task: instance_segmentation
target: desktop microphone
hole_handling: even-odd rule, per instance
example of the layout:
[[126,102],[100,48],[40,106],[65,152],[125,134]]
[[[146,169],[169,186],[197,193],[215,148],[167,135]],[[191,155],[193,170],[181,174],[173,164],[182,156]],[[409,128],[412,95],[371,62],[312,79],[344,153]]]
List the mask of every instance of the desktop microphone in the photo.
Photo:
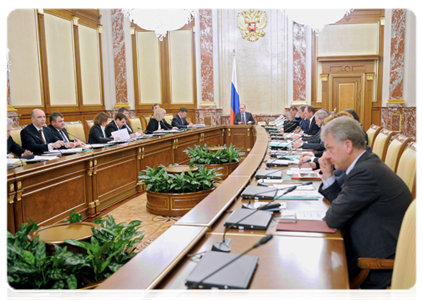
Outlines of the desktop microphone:
[[[92,144],[85,141],[83,140],[85,139],[82,139],[68,132],[68,134],[82,141],[86,144],[90,145],[92,150],[94,150],[94,148]],[[86,148],[85,150],[87,150]]]
[[[310,163],[311,162],[310,158],[309,160],[304,161],[295,165],[298,165],[296,166],[301,165],[306,163]],[[275,161],[279,159],[277,158],[275,158],[269,162],[266,162],[266,164],[268,167],[270,163],[271,164]],[[292,166],[287,166],[281,169],[276,170],[275,172],[283,170],[287,168],[289,168]],[[273,173],[266,174],[266,176],[272,174],[274,173],[272,172]],[[268,177],[264,177],[266,178]]]
[[[49,143],[45,142],[44,141],[40,136],[30,134],[32,135],[30,136],[32,136],[40,140],[41,142],[42,140],[42,143],[48,146]],[[56,150],[57,150],[59,151],[61,156],[63,156],[63,154],[60,150],[56,148]]]
[[229,265],[253,249],[254,249],[264,244],[265,244],[273,238],[273,235],[271,234],[266,235],[268,236],[263,237],[260,241],[255,244],[250,248],[245,251],[244,252],[233,259],[216,270],[210,274],[206,276],[201,280],[199,282],[195,283],[188,287],[188,289],[192,289],[196,288],[203,282],[210,277]]
[[284,132],[287,132],[293,128],[294,128],[299,125],[295,124],[297,123],[292,123],[294,124],[290,124],[292,125],[287,128],[289,129],[285,129],[284,127]]
[[[270,190],[262,192],[257,193],[253,195],[252,194],[252,198],[255,198],[257,195],[270,192],[272,191],[276,191],[276,192],[272,200],[268,203],[267,204],[260,207],[255,210],[254,210],[249,214],[243,218],[232,224],[225,229],[222,239],[222,242],[216,242],[213,244],[212,251],[228,252],[232,251],[231,250],[230,246],[226,243],[225,242],[225,236],[228,230],[239,224],[242,221],[254,214],[259,210],[262,210],[271,208],[273,208],[268,206],[268,205],[274,201],[278,190],[282,190],[280,189],[273,189],[275,190]],[[295,189],[296,187],[297,186],[293,187],[287,188],[289,192]],[[284,195],[288,192],[286,192],[282,195]],[[230,242],[230,239],[228,239],[228,242]],[[266,206],[267,206],[266,208],[262,208]]]

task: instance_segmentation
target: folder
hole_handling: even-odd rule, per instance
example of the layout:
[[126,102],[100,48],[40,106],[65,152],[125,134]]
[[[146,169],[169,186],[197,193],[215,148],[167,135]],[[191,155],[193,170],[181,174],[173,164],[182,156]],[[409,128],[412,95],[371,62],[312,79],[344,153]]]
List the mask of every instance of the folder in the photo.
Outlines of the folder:
[[335,233],[337,229],[328,227],[327,223],[324,221],[301,220],[295,220],[293,221],[289,219],[280,219],[276,229],[278,231],[290,231],[307,232],[330,233]]

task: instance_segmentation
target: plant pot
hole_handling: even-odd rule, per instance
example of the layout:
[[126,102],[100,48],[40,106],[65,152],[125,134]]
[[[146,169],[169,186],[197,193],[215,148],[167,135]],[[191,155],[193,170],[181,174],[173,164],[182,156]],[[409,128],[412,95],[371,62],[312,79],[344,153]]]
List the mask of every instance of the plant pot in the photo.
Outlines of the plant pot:
[[[6,290],[5,297],[6,300],[15,300],[20,299],[18,300],[26,299],[49,300],[48,291],[42,291],[34,293],[30,292],[17,292]],[[60,299],[81,299],[94,289],[104,282],[104,280],[98,282],[90,283],[76,290],[75,297],[68,291],[63,291],[63,295],[58,298]]]
[[212,189],[204,191],[184,193],[158,193],[147,190],[147,211],[153,214],[167,216],[181,216],[189,211],[211,193],[215,188],[214,186]]
[[218,164],[204,165],[205,168],[209,170],[209,169],[213,169],[222,168],[221,170],[216,171],[222,175],[220,177],[222,181],[224,180],[238,167],[239,163],[240,162],[233,162],[235,163]]

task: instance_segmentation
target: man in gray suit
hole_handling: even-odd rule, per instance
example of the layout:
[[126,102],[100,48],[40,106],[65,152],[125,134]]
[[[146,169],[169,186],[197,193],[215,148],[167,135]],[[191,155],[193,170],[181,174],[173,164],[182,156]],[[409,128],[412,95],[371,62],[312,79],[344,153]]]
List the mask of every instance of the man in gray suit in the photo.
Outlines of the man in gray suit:
[[[366,151],[365,135],[359,123],[350,117],[338,117],[324,126],[321,136],[327,150],[319,160],[320,166],[323,176],[319,192],[331,202],[331,206],[328,210],[324,219],[330,228],[344,229],[344,237],[348,266],[349,277],[352,281],[358,273],[357,259],[361,257],[388,259],[395,258],[396,247],[402,220],[407,209],[412,200],[412,196],[406,184],[383,162],[375,154],[371,154]],[[372,270],[361,286],[363,288],[383,289],[391,284],[392,270]],[[344,183],[341,187],[334,177],[334,169],[346,171]]]

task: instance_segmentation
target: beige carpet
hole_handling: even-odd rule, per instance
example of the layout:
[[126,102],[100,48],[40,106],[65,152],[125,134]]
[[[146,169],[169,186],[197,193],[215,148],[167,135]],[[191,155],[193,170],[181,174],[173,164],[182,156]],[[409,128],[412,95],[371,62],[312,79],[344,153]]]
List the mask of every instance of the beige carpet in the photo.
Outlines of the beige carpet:
[[143,249],[146,247],[169,228],[177,221],[181,218],[179,217],[173,217],[157,216],[146,211],[146,193],[144,193],[131,200],[108,213],[110,215],[114,218],[116,223],[128,222],[135,220],[142,220],[142,225],[141,230],[144,231],[144,239],[137,245],[138,251]]

